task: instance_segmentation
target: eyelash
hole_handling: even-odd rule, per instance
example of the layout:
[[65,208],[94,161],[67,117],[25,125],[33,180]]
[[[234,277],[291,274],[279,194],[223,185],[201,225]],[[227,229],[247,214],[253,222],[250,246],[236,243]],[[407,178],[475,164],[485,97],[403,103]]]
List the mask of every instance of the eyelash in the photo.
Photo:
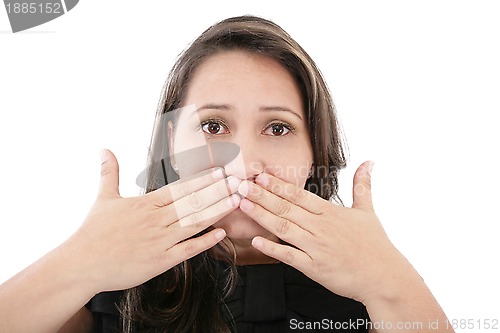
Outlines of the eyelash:
[[206,132],[204,133],[211,136],[213,135],[217,135],[216,134],[208,133],[203,130],[203,127],[211,123],[215,123],[223,127],[224,127],[227,131],[228,127],[225,122],[221,119],[210,118],[200,123],[200,125],[198,128],[199,132],[200,131]]
[[295,129],[292,125],[282,121],[278,120],[275,120],[273,121],[267,125],[265,129],[267,130],[267,129],[271,128],[276,125],[282,126],[286,129],[289,131],[286,134],[282,135],[275,136],[275,137],[279,137],[288,135],[290,133],[294,133]]
[[[214,123],[215,123],[223,127],[227,131],[228,131],[228,127],[226,123],[221,119],[214,118],[210,118],[200,123],[200,125],[198,128],[199,131],[203,131],[206,134],[212,136],[219,135],[223,135],[221,134],[216,134],[208,133],[203,130],[203,127],[209,124]],[[290,133],[294,133],[295,129],[293,126],[287,123],[280,120],[273,120],[265,127],[264,131],[277,125],[282,126],[289,131],[285,134],[276,136],[272,135],[270,136],[278,137],[285,136],[289,134]]]

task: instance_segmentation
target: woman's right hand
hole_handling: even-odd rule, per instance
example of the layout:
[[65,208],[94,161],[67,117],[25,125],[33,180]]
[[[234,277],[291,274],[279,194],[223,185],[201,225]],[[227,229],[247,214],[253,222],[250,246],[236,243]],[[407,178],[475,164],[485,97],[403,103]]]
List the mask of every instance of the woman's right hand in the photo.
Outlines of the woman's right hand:
[[221,229],[214,229],[201,236],[189,239],[238,208],[240,199],[235,193],[241,181],[232,176],[226,178],[221,168],[215,169],[210,173],[185,181],[179,181],[138,197],[124,198],[119,195],[119,174],[118,163],[114,155],[108,150],[102,150],[101,182],[97,199],[81,227],[66,243],[65,249],[81,264],[81,268],[95,292],[125,289],[138,285],[160,274],[181,262],[212,247],[225,237],[225,231]]

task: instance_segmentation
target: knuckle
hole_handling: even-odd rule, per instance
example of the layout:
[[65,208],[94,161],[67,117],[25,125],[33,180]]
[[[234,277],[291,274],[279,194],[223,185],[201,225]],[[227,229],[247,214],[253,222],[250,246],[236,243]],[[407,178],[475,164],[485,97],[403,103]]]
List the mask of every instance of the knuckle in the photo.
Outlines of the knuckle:
[[192,192],[189,196],[188,200],[189,204],[193,210],[198,211],[203,207],[203,200],[201,196],[198,192]]
[[293,186],[290,184],[284,184],[286,185],[278,184],[273,184],[273,185],[271,188],[271,192],[282,198],[286,198],[290,196],[290,193],[293,193]]
[[252,196],[255,201],[261,201],[263,197],[264,193],[265,192],[261,189],[257,187],[257,189],[253,190],[252,188],[252,193],[251,191]]
[[306,194],[304,190],[295,186],[294,185],[291,189],[290,194],[293,199],[297,202],[302,202],[305,200],[306,196]]
[[288,232],[290,228],[290,221],[289,221],[286,219],[282,218],[278,221],[276,230],[278,234],[282,235],[288,233]]
[[366,179],[365,182],[365,186],[369,192],[370,190],[371,192],[371,186],[372,188],[371,183],[371,179]]
[[318,265],[317,262],[313,262],[313,264],[311,266],[311,271],[317,276],[322,276],[320,275],[324,274],[323,268]]
[[289,202],[284,200],[280,200],[277,204],[275,210],[276,214],[279,216],[285,216],[290,213],[291,207],[291,206]]
[[359,185],[364,187],[368,190],[371,190],[371,177],[366,176],[366,172],[359,172],[355,174],[355,182]]
[[111,168],[104,165],[103,165],[101,169],[101,177],[105,177],[113,173],[114,173],[114,169]]
[[198,252],[198,247],[196,243],[197,242],[191,241],[187,242],[186,243],[184,249],[185,252],[187,256],[191,257],[197,254]]
[[286,263],[292,263],[294,259],[294,256],[291,250],[285,250],[285,252],[283,254],[283,261]]
[[148,193],[140,197],[139,198],[141,199],[151,207],[153,207],[157,208],[165,206],[167,204],[168,200],[164,200],[163,196],[159,197],[161,196],[154,195],[153,193]]
[[199,212],[195,212],[189,215],[189,225],[196,227],[200,227],[203,221],[202,214]]

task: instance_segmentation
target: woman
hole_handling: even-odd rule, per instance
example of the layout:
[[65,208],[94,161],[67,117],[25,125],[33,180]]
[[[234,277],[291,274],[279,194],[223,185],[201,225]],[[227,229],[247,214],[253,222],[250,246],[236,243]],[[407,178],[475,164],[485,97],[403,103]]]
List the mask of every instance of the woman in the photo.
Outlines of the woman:
[[[363,163],[354,176],[352,209],[337,204],[337,173],[346,163],[332,100],[320,72],[304,50],[276,24],[260,18],[245,16],[228,19],[209,28],[181,55],[171,72],[161,98],[151,145],[145,195],[134,198],[121,198],[118,191],[118,164],[112,153],[103,150],[102,176],[98,198],[80,229],[61,246],[0,287],[0,319],[7,332],[110,332],[117,330],[132,332],[284,332],[306,329],[363,332],[437,331],[434,323],[439,322],[439,332],[447,331],[445,315],[416,271],[390,242],[373,210],[370,185],[372,162]],[[214,164],[213,150],[216,144],[238,148],[238,155]],[[206,146],[212,160],[205,164],[198,152]],[[171,175],[181,175],[180,182],[170,183]],[[212,166],[224,167],[194,174]],[[187,172],[187,165],[202,165]],[[196,156],[197,162],[186,163]]]

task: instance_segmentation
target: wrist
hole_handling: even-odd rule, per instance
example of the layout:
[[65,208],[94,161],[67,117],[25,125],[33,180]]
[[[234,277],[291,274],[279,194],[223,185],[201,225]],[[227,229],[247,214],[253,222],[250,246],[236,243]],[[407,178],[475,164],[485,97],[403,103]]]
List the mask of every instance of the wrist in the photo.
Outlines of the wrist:
[[364,295],[362,301],[367,307],[372,304],[382,304],[386,305],[391,304],[396,305],[402,302],[404,303],[413,298],[423,289],[428,290],[422,278],[409,262],[400,252],[395,249],[392,256],[382,265],[382,271],[378,278],[374,282],[371,289]]
[[79,293],[90,299],[92,297],[103,290],[102,281],[99,280],[96,273],[99,271],[95,257],[92,253],[91,249],[88,248],[88,243],[77,234],[74,234],[56,249],[57,256],[63,263],[64,272],[60,272],[68,277],[67,281],[68,287],[72,287],[77,288]]
[[[404,271],[393,273],[392,286],[385,286],[367,297],[364,302],[372,322],[376,324],[386,323],[386,327],[397,327],[398,323],[412,323],[413,328],[407,332],[434,332],[436,329],[426,329],[430,322],[435,323],[439,323],[439,332],[454,332],[453,329],[445,325],[447,318],[445,314],[421,277],[409,263]],[[376,331],[382,333],[395,331],[392,329]]]

